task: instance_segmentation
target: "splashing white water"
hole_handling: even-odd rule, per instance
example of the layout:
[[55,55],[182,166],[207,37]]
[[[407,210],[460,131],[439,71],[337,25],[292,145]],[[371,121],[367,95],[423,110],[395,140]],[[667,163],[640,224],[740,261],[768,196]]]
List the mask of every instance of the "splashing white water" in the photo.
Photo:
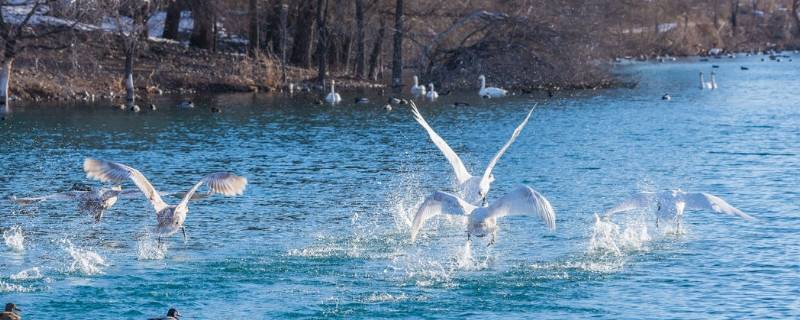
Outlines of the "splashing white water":
[[138,240],[137,245],[137,258],[140,260],[161,260],[165,258],[167,253],[168,249],[166,242],[160,242],[152,238],[148,232],[143,237]]
[[12,284],[4,282],[5,281],[0,280],[0,293],[7,292],[15,292],[20,293],[31,292],[35,290],[34,288],[16,284]]
[[620,226],[608,220],[596,218],[592,234],[588,247],[588,253],[610,254],[618,256],[624,255],[625,251],[638,251],[646,249],[645,245],[652,239],[648,233],[647,224],[640,219],[631,220],[623,225],[622,231],[620,231]]
[[3,234],[4,241],[7,247],[16,252],[22,252],[24,249],[24,236],[22,232],[22,228],[19,226],[14,226],[9,229],[4,231]]
[[92,250],[76,247],[68,240],[65,240],[63,249],[67,252],[72,259],[72,261],[66,269],[66,272],[70,273],[77,272],[87,275],[93,275],[102,273],[103,269],[109,265],[105,261],[102,256]]
[[19,272],[10,276],[9,278],[16,281],[35,280],[43,278],[43,275],[38,267],[34,267],[32,268],[26,269]]

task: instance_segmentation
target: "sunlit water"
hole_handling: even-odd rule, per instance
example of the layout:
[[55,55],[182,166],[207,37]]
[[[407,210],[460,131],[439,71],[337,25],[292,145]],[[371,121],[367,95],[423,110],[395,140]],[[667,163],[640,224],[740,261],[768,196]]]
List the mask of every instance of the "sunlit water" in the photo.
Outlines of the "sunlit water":
[[[222,311],[228,318],[363,318],[396,317],[464,318],[710,318],[797,317],[800,313],[800,218],[800,68],[797,62],[761,62],[756,58],[636,65],[620,69],[641,82],[638,88],[591,91],[554,96],[521,96],[500,100],[481,100],[466,96],[446,96],[436,103],[421,103],[422,114],[462,157],[472,173],[479,173],[535,101],[540,104],[524,132],[497,165],[490,202],[519,184],[528,184],[549,198],[557,212],[557,230],[551,233],[534,217],[502,218],[496,246],[487,247],[483,238],[468,244],[462,225],[442,219],[431,219],[415,244],[410,242],[409,219],[426,194],[438,189],[452,189],[452,171],[405,107],[384,111],[384,98],[372,96],[373,105],[317,106],[309,96],[290,99],[274,96],[232,95],[198,98],[196,110],[177,110],[169,98],[159,102],[159,111],[134,114],[102,106],[21,106],[0,125],[0,196],[31,196],[66,190],[74,183],[86,181],[80,165],[86,156],[122,161],[139,169],[162,191],[184,191],[205,174],[226,169],[248,177],[250,183],[243,197],[215,197],[191,203],[185,240],[178,234],[162,242],[148,232],[155,222],[153,210],[144,199],[121,199],[97,225],[70,202],[49,202],[23,207],[0,201],[0,224],[6,245],[0,248],[0,302],[15,301],[30,319],[53,319],[68,315],[137,319],[164,314],[169,307],[178,307],[187,319],[212,319]],[[595,223],[594,215],[634,192],[675,188],[715,193],[758,219],[755,223],[707,212],[687,212],[683,232],[654,227],[652,213],[638,212]],[[697,72],[710,72],[717,63],[719,91],[699,91]],[[220,105],[224,113],[214,115],[207,108]],[[454,101],[469,101],[472,106],[451,107]],[[672,101],[659,100],[664,92],[672,94]]]

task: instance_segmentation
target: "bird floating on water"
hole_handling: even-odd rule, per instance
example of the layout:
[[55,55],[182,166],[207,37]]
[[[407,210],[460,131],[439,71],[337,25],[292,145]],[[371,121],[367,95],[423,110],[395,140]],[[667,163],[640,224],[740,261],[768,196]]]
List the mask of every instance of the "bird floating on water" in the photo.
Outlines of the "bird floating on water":
[[486,98],[494,98],[503,97],[507,95],[508,91],[500,88],[494,87],[486,87],[486,79],[484,75],[480,75],[479,78],[481,85],[479,92],[479,96]]
[[153,206],[156,212],[157,225],[155,232],[162,236],[169,236],[181,229],[185,239],[186,233],[183,225],[189,210],[187,205],[197,190],[205,184],[211,193],[217,193],[227,196],[242,195],[248,182],[246,178],[225,172],[212,173],[204,177],[191,188],[177,205],[168,205],[145,176],[134,168],[115,162],[87,158],[84,162],[84,170],[88,178],[108,182],[120,183],[129,178],[141,191]]
[[177,105],[178,108],[194,108],[195,106],[195,105],[192,101],[188,100],[181,100]]
[[413,76],[413,85],[410,89],[410,91],[412,95],[417,97],[421,97],[426,95],[426,90],[425,86],[419,84],[417,75]]
[[432,101],[438,99],[439,95],[435,90],[434,85],[433,83],[429,83],[429,90],[426,95],[427,98]]
[[744,66],[740,66],[740,70],[747,71],[745,70],[749,70],[749,68]]
[[359,104],[367,104],[371,101],[368,98],[364,97],[356,97],[358,98],[354,98],[354,103]]
[[681,222],[685,210],[709,210],[714,212],[728,215],[737,216],[749,221],[755,220],[754,218],[735,208],[719,197],[706,193],[694,193],[686,192],[680,189],[676,189],[658,192],[642,192],[635,194],[604,213],[608,219],[612,214],[638,209],[656,208],[656,227],[661,219],[672,219],[675,223],[679,231]]
[[666,100],[667,101],[671,100],[671,95],[669,93],[665,93],[661,98],[662,100]]
[[166,316],[165,317],[151,318],[147,320],[178,320],[181,316],[181,314],[174,308],[170,308],[168,311]]
[[337,93],[335,91],[335,80],[331,80],[331,89],[329,94],[325,97],[325,101],[330,104],[337,104],[341,102],[341,96]]
[[491,159],[482,176],[472,176],[467,170],[459,156],[454,152],[441,136],[438,135],[426,121],[412,101],[411,106],[415,120],[425,129],[431,140],[440,150],[453,168],[460,191],[461,197],[469,203],[476,204],[485,203],[491,184],[495,179],[492,171],[495,166],[501,157],[519,135],[527,123],[536,106],[533,106],[520,124],[516,127],[508,141],[502,146],[495,156]]
[[705,82],[704,77],[704,73],[700,71],[699,75],[700,79],[700,89],[703,90],[705,89],[712,90],[716,88],[715,84],[713,83],[714,79],[714,74],[712,71],[712,77],[711,75],[712,81]]
[[412,242],[416,240],[417,234],[427,220],[440,214],[445,214],[462,218],[467,224],[467,235],[469,241],[472,235],[478,237],[492,236],[489,245],[494,244],[498,232],[497,219],[509,215],[534,215],[538,217],[547,225],[550,230],[556,230],[556,214],[548,200],[534,189],[524,185],[516,188],[491,204],[482,206],[476,206],[450,193],[438,191],[427,197],[414,216],[411,234]]

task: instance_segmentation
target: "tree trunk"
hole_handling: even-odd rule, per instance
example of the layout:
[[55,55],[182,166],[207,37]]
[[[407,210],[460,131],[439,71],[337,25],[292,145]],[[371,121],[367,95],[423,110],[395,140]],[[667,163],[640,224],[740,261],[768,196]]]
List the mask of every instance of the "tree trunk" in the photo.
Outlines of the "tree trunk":
[[259,48],[259,22],[260,20],[259,15],[258,4],[258,0],[249,0],[249,12],[248,12],[250,21],[249,30],[249,42],[248,46],[249,50],[248,54],[252,57],[256,56]]
[[286,4],[282,4],[280,8],[280,46],[281,58],[282,78],[282,82],[286,84],[287,78],[286,66],[287,36],[287,28],[288,14],[289,6]]
[[11,110],[9,103],[9,86],[12,67],[14,59],[15,58],[6,56],[3,62],[2,69],[0,69],[0,113],[9,113]]
[[126,105],[131,108],[135,103],[135,92],[133,78],[133,69],[134,49],[132,44],[131,47],[126,50],[124,74],[124,80],[126,92]]
[[294,41],[290,62],[301,67],[309,67],[311,60],[311,36],[313,29],[313,9],[312,0],[305,0],[299,5],[298,10],[297,20],[295,24]]
[[396,0],[395,23],[394,43],[393,52],[392,75],[392,87],[398,88],[402,86],[402,59],[403,27],[403,0]]
[[202,1],[194,1],[192,7],[192,16],[194,20],[194,24],[190,40],[190,44],[193,46],[204,49],[212,49],[214,44],[214,36],[213,32],[214,28],[213,24],[214,16],[213,10],[209,7],[213,4]]
[[316,53],[318,66],[318,76],[317,80],[320,85],[324,87],[325,83],[325,77],[327,70],[327,55],[328,39],[326,22],[327,4],[327,0],[317,0],[316,17],[316,22],[318,29],[317,49]]
[[181,17],[182,5],[182,0],[175,0],[171,1],[167,9],[165,21],[164,30],[162,37],[166,39],[178,40],[179,36],[179,30]]
[[731,19],[730,17],[732,32],[733,36],[736,36],[737,32],[737,18],[739,6],[739,0],[732,0],[731,5]]
[[373,46],[372,51],[370,55],[369,64],[368,74],[373,80],[377,80],[377,74],[378,60],[383,44],[383,40],[385,35],[386,25],[386,20],[382,18],[381,21],[381,26],[379,30]]
[[721,0],[714,0],[713,17],[713,22],[715,29],[719,30],[719,1]]
[[363,0],[355,0],[356,30],[355,77],[362,80],[364,78],[365,64],[365,45],[364,14],[364,5]]
[[800,36],[800,5],[800,0],[792,0],[792,5],[791,10],[792,16],[795,22],[795,29],[796,35]]

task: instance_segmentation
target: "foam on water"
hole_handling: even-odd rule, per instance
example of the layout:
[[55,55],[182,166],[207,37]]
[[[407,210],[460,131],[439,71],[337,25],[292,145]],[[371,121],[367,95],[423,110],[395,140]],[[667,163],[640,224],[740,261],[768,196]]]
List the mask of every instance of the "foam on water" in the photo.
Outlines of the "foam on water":
[[9,278],[16,281],[35,280],[42,279],[43,275],[38,267],[31,267],[33,268],[26,269],[19,272],[10,276]]
[[160,242],[156,239],[153,239],[150,233],[144,233],[146,234],[137,241],[137,259],[142,260],[161,260],[165,258],[167,253],[168,249],[166,242]]
[[21,285],[17,284],[7,283],[1,280],[0,281],[0,293],[10,292],[22,293],[35,291],[35,289],[34,288]]
[[6,246],[15,252],[20,252],[24,251],[24,237],[21,226],[14,226],[4,231],[3,234],[4,241]]
[[70,256],[72,260],[64,271],[68,273],[80,273],[86,275],[94,275],[102,273],[104,268],[109,265],[102,256],[91,250],[74,246],[69,240],[63,240],[63,250]]

